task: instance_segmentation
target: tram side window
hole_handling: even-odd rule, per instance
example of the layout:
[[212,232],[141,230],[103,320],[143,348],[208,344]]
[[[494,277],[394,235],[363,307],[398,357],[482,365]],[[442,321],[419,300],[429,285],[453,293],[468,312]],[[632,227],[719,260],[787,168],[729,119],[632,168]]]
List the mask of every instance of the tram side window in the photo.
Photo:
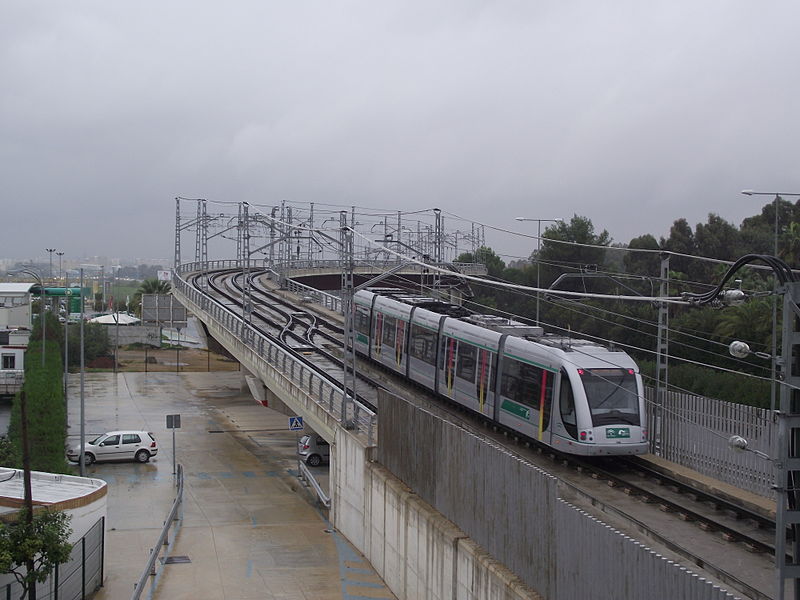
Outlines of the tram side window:
[[456,376],[472,383],[475,381],[475,373],[477,349],[468,343],[460,342],[456,370]]
[[423,361],[431,365],[435,365],[437,333],[416,325],[411,325],[411,334],[410,353],[412,357]]
[[574,397],[571,383],[566,373],[562,371],[560,394],[560,409],[561,419],[567,431],[573,438],[577,439],[577,421]]
[[395,342],[396,328],[396,320],[394,317],[384,316],[383,331],[383,339],[382,341],[384,345],[394,346]]
[[[501,394],[510,399],[538,410],[540,403],[542,382],[544,369],[506,357],[503,362],[503,368],[501,384]],[[549,405],[552,401],[553,387],[552,383],[553,373],[546,372],[547,379],[545,386],[545,406],[549,413]]]
[[356,306],[355,312],[354,325],[355,330],[360,333],[369,334],[370,330],[370,314],[369,309],[360,306]]

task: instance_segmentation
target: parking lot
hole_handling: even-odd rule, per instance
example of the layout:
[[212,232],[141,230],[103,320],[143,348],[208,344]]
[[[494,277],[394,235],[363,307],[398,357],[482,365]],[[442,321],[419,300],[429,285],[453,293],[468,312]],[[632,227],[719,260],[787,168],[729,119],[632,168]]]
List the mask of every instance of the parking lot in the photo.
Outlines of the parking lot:
[[[176,460],[185,466],[185,518],[172,554],[186,557],[188,562],[167,565],[156,598],[233,599],[243,598],[323,599],[394,598],[361,555],[331,527],[311,493],[296,480],[298,434],[289,431],[287,416],[260,406],[242,389],[240,372],[212,373],[94,373],[85,375],[85,427],[87,439],[111,430],[133,429],[153,432],[159,444],[158,456],[147,462],[97,463],[87,467],[87,475],[105,480],[109,486],[105,585],[94,598],[127,598],[132,592],[174,498],[172,435],[166,427],[167,414],[181,414],[181,428],[176,431]],[[69,383],[69,443],[78,443],[79,430],[79,375],[71,375]],[[327,466],[312,468],[327,490]]]

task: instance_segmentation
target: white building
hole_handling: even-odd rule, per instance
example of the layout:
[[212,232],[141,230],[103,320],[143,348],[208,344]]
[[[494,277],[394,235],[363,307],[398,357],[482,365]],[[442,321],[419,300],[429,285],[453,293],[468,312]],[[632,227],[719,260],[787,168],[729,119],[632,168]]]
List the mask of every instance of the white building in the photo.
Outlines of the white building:
[[[32,498],[35,512],[38,507],[62,511],[71,516],[69,526],[72,531],[68,539],[73,546],[72,559],[60,566],[58,576],[52,576],[44,583],[37,586],[41,597],[55,598],[54,589],[58,584],[60,598],[82,597],[81,588],[85,589],[87,597],[102,584],[105,559],[105,541],[107,513],[107,485],[105,481],[98,479],[33,471],[31,475]],[[24,506],[24,478],[22,470],[0,467],[0,521],[15,519],[20,508]],[[0,592],[4,598],[10,591],[13,597],[18,597],[18,584],[14,583],[14,575],[10,574],[0,574]]]
[[21,388],[24,370],[24,358],[28,345],[32,325],[31,302],[31,289],[35,283],[0,283],[0,395],[14,394]]

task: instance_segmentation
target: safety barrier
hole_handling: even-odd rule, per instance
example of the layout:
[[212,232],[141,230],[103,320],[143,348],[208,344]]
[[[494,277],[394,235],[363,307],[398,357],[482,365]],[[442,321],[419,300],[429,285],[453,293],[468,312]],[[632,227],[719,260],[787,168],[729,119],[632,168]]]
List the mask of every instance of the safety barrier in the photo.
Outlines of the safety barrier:
[[307,485],[313,488],[321,504],[327,508],[330,508],[331,504],[330,498],[322,489],[313,474],[303,462],[299,460],[298,464],[299,468],[299,478]]
[[[183,494],[184,484],[183,469],[182,465],[177,464],[177,490],[176,497],[155,546],[151,549],[150,556],[131,597],[132,600],[139,600],[147,582],[150,577],[149,597],[152,600],[159,580],[165,566],[182,521]],[[159,561],[162,548],[164,548],[163,560]]]

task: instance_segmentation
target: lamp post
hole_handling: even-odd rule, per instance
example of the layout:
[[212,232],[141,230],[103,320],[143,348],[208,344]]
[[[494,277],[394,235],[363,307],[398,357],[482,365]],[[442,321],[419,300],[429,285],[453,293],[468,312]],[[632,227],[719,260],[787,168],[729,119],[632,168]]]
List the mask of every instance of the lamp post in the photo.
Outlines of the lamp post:
[[52,256],[54,251],[55,253],[56,249],[54,248],[46,248],[47,253],[48,251],[49,257],[49,278],[51,281],[53,277],[53,273]]
[[563,222],[563,219],[559,218],[553,219],[541,219],[522,217],[516,217],[516,221],[533,221],[538,223],[537,244],[536,262],[537,268],[536,272],[537,276],[536,307],[536,325],[539,325],[540,293],[538,288],[540,288],[540,259],[541,237],[541,226],[542,222]]
[[45,322],[45,303],[44,299],[45,291],[43,281],[40,275],[32,270],[24,269],[20,269],[15,271],[10,271],[9,274],[25,274],[35,278],[40,288],[40,326],[42,330],[42,347],[41,356],[42,366],[46,365],[45,364],[46,329]]
[[[777,346],[777,296],[773,295],[772,325],[771,366],[771,410],[775,411],[776,399],[776,378],[777,370],[776,366]],[[756,191],[747,189],[740,193],[750,196],[774,196],[774,210],[775,214],[774,223],[774,247],[773,254],[776,258],[778,254],[779,219],[778,216],[779,207],[779,203],[783,196],[787,196],[800,197],[800,193],[788,193]],[[775,282],[776,292],[778,283],[776,277]]]
[[61,281],[63,276],[62,263],[62,258],[64,254],[64,251],[57,251],[56,253],[59,258],[59,281]]

